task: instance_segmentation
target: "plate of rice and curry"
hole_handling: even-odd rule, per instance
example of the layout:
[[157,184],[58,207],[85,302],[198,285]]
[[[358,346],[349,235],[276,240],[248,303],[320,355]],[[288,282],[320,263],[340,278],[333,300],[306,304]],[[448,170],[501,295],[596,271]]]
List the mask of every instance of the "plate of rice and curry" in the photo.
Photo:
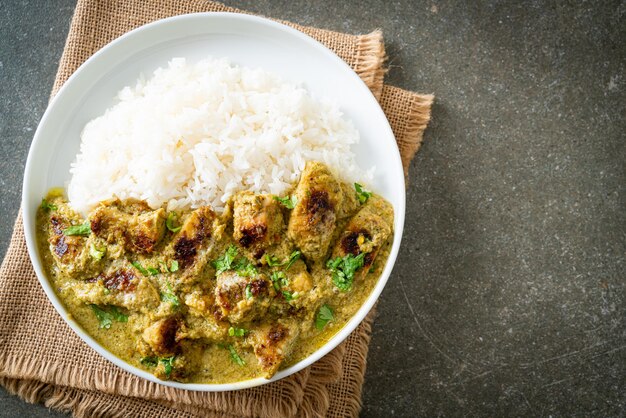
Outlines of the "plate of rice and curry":
[[37,277],[54,307],[81,339],[112,363],[142,378],[177,388],[208,391],[234,390],[264,384],[290,375],[314,363],[348,337],[374,305],[390,275],[400,245],[405,211],[404,177],[397,145],[384,113],[365,84],[340,58],[316,41],[289,27],[261,18],[239,14],[205,13],[167,18],[132,31],[97,52],[74,73],[51,102],[35,134],[26,165],[23,193],[24,226],[28,249]]

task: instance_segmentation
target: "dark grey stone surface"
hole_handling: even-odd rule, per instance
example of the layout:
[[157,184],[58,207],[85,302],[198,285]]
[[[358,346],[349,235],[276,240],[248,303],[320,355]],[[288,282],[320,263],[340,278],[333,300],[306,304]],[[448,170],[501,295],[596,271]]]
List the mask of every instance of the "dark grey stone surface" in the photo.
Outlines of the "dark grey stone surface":
[[[308,25],[355,33],[383,28],[390,61],[389,83],[412,90],[437,94],[437,99],[424,145],[411,167],[404,242],[396,267],[380,301],[368,361],[362,416],[625,416],[626,407],[625,189],[625,124],[626,2],[600,1],[572,5],[561,2],[504,2],[387,1],[293,1],[226,1],[230,5]],[[0,150],[0,211],[0,253],[4,254],[18,208],[24,162],[36,124],[44,111],[72,12],[72,1],[44,2],[0,2]],[[40,406],[32,406],[2,392],[0,415],[57,416]]]

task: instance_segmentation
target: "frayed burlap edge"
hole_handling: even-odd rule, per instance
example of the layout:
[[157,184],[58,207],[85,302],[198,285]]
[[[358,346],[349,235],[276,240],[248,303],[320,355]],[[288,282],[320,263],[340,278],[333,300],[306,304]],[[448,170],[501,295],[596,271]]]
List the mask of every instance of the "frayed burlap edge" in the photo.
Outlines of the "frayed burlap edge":
[[431,118],[431,107],[434,101],[434,95],[414,95],[414,99],[411,105],[411,109],[408,118],[408,122],[405,133],[406,137],[412,139],[412,141],[408,141],[399,145],[401,157],[404,169],[405,178],[408,178],[408,174],[411,161],[420,148],[423,141],[424,132]]
[[386,56],[384,46],[383,32],[379,29],[368,34],[359,36],[357,51],[357,61],[355,65],[356,72],[373,93],[378,101],[382,94],[384,76],[387,70],[384,64],[386,60]]

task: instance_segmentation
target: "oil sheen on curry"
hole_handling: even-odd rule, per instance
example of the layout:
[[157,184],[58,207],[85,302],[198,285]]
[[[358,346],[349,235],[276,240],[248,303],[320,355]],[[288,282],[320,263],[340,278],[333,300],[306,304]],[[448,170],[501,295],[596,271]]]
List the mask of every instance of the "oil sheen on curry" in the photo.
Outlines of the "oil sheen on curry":
[[201,383],[228,383],[259,377],[270,378],[279,370],[302,360],[328,341],[356,312],[371,292],[386,262],[393,234],[393,208],[388,202],[358,185],[349,185],[335,178],[326,165],[310,161],[287,197],[240,192],[231,197],[223,213],[217,214],[208,206],[182,212],[167,212],[164,207],[153,211],[145,202],[136,200],[113,200],[102,202],[84,218],[72,210],[60,190],[52,190],[43,202],[38,214],[38,237],[44,264],[55,290],[76,322],[103,346],[118,357],[165,380]]

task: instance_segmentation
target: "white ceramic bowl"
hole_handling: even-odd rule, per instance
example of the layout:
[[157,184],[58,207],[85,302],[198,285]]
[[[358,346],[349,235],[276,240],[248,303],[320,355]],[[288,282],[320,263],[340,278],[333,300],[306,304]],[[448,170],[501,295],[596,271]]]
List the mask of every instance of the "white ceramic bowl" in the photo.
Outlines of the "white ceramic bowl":
[[[405,187],[400,155],[392,132],[382,110],[369,90],[356,74],[336,55],[318,42],[300,32],[270,20],[246,15],[223,13],[201,13],[174,17],[149,24],[132,31],[110,43],[87,60],[69,79],[51,102],[36,131],[27,160],[24,178],[22,206],[27,247],[38,279],[54,307],[79,337],[100,354],[121,368],[138,376],[164,385],[191,390],[210,391],[236,390],[260,385],[286,377],[312,364],[333,349],[353,331],[374,305],[389,277],[400,246],[405,214]],[[326,344],[304,360],[278,373],[270,380],[260,378],[229,384],[188,384],[159,380],[151,374],[128,364],[107,351],[72,320],[44,274],[36,242],[35,227],[36,210],[49,188],[66,184],[69,179],[69,168],[79,149],[81,130],[88,121],[101,114],[113,104],[116,93],[124,86],[135,82],[140,73],[148,75],[155,69],[166,64],[171,58],[183,56],[192,61],[208,57],[229,57],[233,63],[250,67],[259,67],[279,74],[288,80],[302,83],[314,96],[329,98],[337,102],[347,118],[351,119],[361,134],[361,142],[355,149],[358,163],[363,167],[377,166],[372,188],[392,203],[395,211],[395,237],[390,255],[382,275],[370,296],[347,325]]]

